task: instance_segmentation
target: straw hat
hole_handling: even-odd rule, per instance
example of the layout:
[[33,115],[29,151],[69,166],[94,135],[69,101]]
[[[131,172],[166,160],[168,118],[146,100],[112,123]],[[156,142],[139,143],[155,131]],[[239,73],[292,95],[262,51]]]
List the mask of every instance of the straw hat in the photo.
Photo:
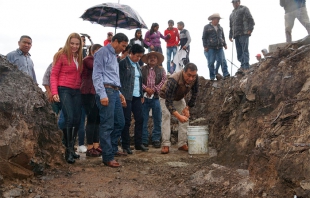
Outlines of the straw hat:
[[141,60],[146,64],[148,64],[148,59],[150,55],[154,55],[156,56],[158,60],[158,64],[162,63],[164,59],[164,57],[161,53],[153,51],[149,52],[149,53],[142,56]]
[[216,18],[223,19],[221,18],[219,13],[215,13],[208,17],[208,21],[209,19],[210,21],[214,18]]

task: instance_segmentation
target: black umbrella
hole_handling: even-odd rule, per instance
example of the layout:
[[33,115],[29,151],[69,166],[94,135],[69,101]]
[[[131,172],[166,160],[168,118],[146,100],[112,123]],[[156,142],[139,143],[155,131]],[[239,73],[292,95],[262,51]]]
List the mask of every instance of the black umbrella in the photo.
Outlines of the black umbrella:
[[138,13],[133,9],[130,6],[117,3],[103,3],[98,5],[97,5],[87,9],[81,17],[84,20],[89,21],[92,23],[96,23],[102,25],[106,27],[115,27],[115,34],[116,32],[116,28],[132,29],[139,28],[144,28],[148,29],[145,23]]

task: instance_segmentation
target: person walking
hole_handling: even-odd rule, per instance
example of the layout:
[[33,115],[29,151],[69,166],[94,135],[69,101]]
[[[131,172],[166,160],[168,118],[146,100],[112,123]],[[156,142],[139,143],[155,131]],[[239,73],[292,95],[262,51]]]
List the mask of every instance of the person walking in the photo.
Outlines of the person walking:
[[208,18],[211,22],[205,26],[204,25],[203,35],[202,37],[205,54],[207,58],[208,62],[208,66],[211,80],[214,80],[216,76],[218,68],[215,69],[214,66],[215,60],[220,63],[222,68],[224,79],[230,76],[230,75],[227,68],[227,63],[225,59],[225,55],[223,50],[223,46],[226,50],[227,49],[227,45],[225,39],[223,28],[220,26],[219,22],[221,18],[219,14],[215,13]]
[[94,64],[92,78],[96,93],[96,103],[99,109],[100,121],[99,130],[100,140],[100,144],[102,151],[102,160],[105,165],[115,168],[121,165],[113,158],[118,152],[118,140],[124,127],[125,121],[122,106],[126,106],[126,102],[125,97],[121,94],[120,89],[119,65],[117,61],[117,55],[123,51],[124,51],[128,43],[128,37],[122,33],[118,33],[112,37],[112,42],[106,46],[99,49],[94,55]]
[[74,149],[74,143],[76,139],[77,133],[79,127],[81,116],[81,95],[80,91],[81,81],[81,73],[83,69],[82,58],[82,41],[80,36],[76,33],[71,33],[68,37],[64,47],[59,51],[55,54],[52,68],[50,81],[53,98],[54,102],[60,102],[65,121],[65,125],[63,129],[64,137],[66,148],[65,158],[68,163],[75,163],[75,158],[79,158],[79,155],[76,155]]
[[[177,47],[180,41],[179,32],[177,28],[173,27],[174,26],[174,22],[173,20],[169,20],[168,23],[168,27],[164,32],[164,34],[165,36],[170,35],[170,36],[167,40],[166,38],[167,48],[167,72],[173,74],[175,70],[175,65],[172,61],[175,56],[177,52]],[[173,58],[172,57],[173,55]]]
[[232,43],[234,38],[235,42],[238,60],[241,64],[241,69],[244,70],[248,70],[249,68],[249,49],[248,51],[249,43],[249,38],[251,35],[253,31],[255,23],[250,11],[246,6],[240,5],[240,0],[232,0],[232,2],[234,9],[231,14],[230,17],[230,25],[229,38]]
[[[178,150],[184,151],[188,151],[187,140],[187,128],[189,124],[190,108],[194,107],[196,101],[198,90],[198,81],[197,66],[192,63],[188,63],[184,68],[184,69],[170,76],[163,86],[160,91],[160,103],[162,110],[162,123],[161,127],[162,133],[162,148],[161,153],[165,154],[169,153],[169,148],[171,145],[170,139],[171,133],[171,129],[170,125],[171,119],[171,114],[177,118],[178,122]],[[184,99],[191,90],[191,97],[187,104]]]
[[125,119],[125,125],[121,135],[123,152],[128,154],[132,154],[132,150],[130,148],[130,139],[129,130],[131,123],[131,114],[132,112],[135,120],[134,134],[135,150],[147,151],[148,149],[142,143],[142,128],[143,122],[142,109],[142,105],[144,102],[142,86],[142,76],[141,69],[138,63],[144,53],[144,48],[138,44],[134,44],[129,50],[129,55],[124,59],[119,62],[119,70],[121,85],[120,91],[125,96],[127,106],[123,107],[123,111]]
[[159,65],[164,61],[164,56],[157,52],[150,52],[142,57],[141,59],[146,65],[142,67],[142,80],[143,84],[142,85],[144,93],[144,102],[142,106],[143,112],[143,129],[142,140],[144,146],[148,146],[149,142],[148,123],[150,110],[152,110],[153,128],[151,140],[152,140],[152,145],[156,148],[160,148],[161,144],[160,142],[161,138],[161,133],[162,113],[159,100],[159,94],[162,87],[166,80],[166,73],[163,67]]
[[302,25],[304,26],[308,33],[309,36],[310,32],[310,25],[309,18],[306,7],[306,0],[280,0],[280,6],[284,8],[285,12],[285,17],[284,15],[285,21],[285,28],[286,42],[292,42],[292,34],[291,34],[294,24],[295,19],[297,18]]

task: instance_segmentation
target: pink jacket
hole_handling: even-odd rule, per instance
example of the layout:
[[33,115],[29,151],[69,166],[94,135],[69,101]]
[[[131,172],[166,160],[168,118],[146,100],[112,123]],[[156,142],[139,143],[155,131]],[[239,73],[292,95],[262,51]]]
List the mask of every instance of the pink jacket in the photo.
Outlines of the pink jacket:
[[60,57],[52,68],[50,80],[51,89],[52,95],[54,95],[58,94],[58,86],[68,87],[69,88],[76,89],[80,89],[81,83],[81,74],[72,57],[71,63],[69,66],[68,61],[66,55],[61,55]]

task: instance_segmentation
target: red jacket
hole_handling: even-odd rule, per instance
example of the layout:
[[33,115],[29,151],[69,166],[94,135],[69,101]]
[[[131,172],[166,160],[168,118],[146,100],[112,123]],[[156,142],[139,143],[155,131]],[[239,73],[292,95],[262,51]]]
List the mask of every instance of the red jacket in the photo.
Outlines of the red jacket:
[[51,89],[52,95],[54,95],[58,94],[58,86],[68,87],[69,88],[76,89],[80,89],[81,83],[81,75],[72,57],[71,63],[69,66],[67,57],[63,53],[59,58],[55,64],[52,68],[50,80]]
[[178,44],[180,39],[179,37],[179,33],[177,28],[173,28],[172,30],[166,29],[164,32],[164,34],[165,36],[169,34],[170,32],[170,36],[171,35],[169,39],[166,39],[167,45],[167,47],[171,47],[179,45]]
[[92,56],[87,56],[87,57],[83,59],[83,66],[82,77],[81,89],[80,87],[81,94],[95,94],[95,90],[93,84],[92,78],[93,68],[94,57]]
[[106,46],[112,42],[111,40],[106,39],[103,44],[105,45],[103,46]]

